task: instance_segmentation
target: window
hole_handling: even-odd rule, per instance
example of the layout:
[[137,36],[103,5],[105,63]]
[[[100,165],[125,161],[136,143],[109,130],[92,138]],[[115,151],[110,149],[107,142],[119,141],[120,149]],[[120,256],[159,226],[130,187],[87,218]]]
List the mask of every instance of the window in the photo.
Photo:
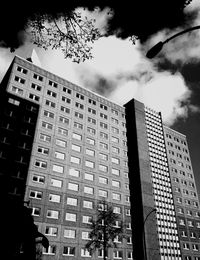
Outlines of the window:
[[65,124],[69,125],[67,124],[69,124],[69,119],[65,117],[61,116],[59,116],[59,122]]
[[56,88],[58,87],[58,84],[50,80],[49,81],[49,85]]
[[188,250],[189,250],[189,244],[185,243],[183,243],[183,249]]
[[119,176],[120,174],[120,170],[112,168],[111,170],[112,174]]
[[108,144],[100,142],[100,149],[108,150]]
[[65,158],[65,153],[60,153],[62,152],[55,151],[54,156],[55,154],[55,158],[62,160],[66,159]]
[[106,114],[102,113],[100,113],[100,117],[104,119],[108,119],[108,116]]
[[72,150],[79,152],[81,152],[81,146],[80,146],[73,144],[72,145]]
[[130,196],[126,195],[125,196],[125,202],[131,203],[130,202]]
[[9,97],[8,102],[14,105],[19,106],[20,102],[20,101],[10,98]]
[[62,187],[62,181],[57,179],[53,179],[52,177],[51,182],[51,186],[57,187],[60,188]]
[[59,127],[58,129],[58,133],[64,136],[67,136],[68,134],[68,133],[67,129],[61,128]]
[[81,162],[80,158],[72,156],[70,158],[70,162],[77,164],[80,164],[80,160]]
[[95,115],[96,114],[96,110],[89,107],[88,108],[88,112],[91,113]]
[[85,173],[85,179],[88,180],[93,181],[94,179],[94,175],[93,174]]
[[73,132],[72,137],[77,140],[82,140],[82,136],[80,134],[74,133]]
[[79,189],[79,185],[78,184],[72,183],[69,182],[68,184],[68,188],[69,190],[78,191]]
[[42,154],[47,155],[49,154],[49,149],[44,147],[39,146],[37,149],[37,152]]
[[83,119],[83,114],[79,113],[80,112],[76,112],[74,113],[75,117],[76,117],[80,119]]
[[32,210],[32,216],[40,216],[41,210],[41,208],[35,207],[33,207]]
[[52,130],[53,129],[53,125],[49,123],[43,121],[42,123],[42,127],[48,130]]
[[112,117],[111,120],[111,122],[115,124],[119,124],[119,121],[117,119]]
[[84,109],[84,105],[77,102],[75,102],[75,106],[80,109]]
[[114,127],[111,127],[111,131],[114,133],[119,134],[119,129]]
[[75,256],[75,247],[65,246],[63,248],[63,255],[70,256]]
[[99,170],[104,172],[108,172],[108,167],[104,165],[99,164]]
[[112,147],[112,152],[119,154],[119,150],[120,152],[119,148],[115,147]]
[[99,183],[106,184],[108,184],[108,178],[102,177],[99,176]]
[[133,255],[132,252],[127,252],[127,258],[129,259],[133,259]]
[[76,206],[77,206],[78,200],[79,199],[68,197],[67,198],[67,205]]
[[37,159],[34,164],[35,167],[37,167],[45,169],[47,168],[47,162],[43,161]]
[[54,116],[54,113],[50,112],[46,110],[45,109],[43,113],[45,117],[52,118],[53,120]]
[[108,155],[101,153],[99,153],[99,159],[104,160],[108,161],[106,160],[108,160]]
[[111,137],[111,141],[115,143],[119,143],[119,138],[117,138],[113,136]]
[[118,111],[113,109],[111,109],[112,114],[117,115],[118,115]]
[[28,70],[23,68],[19,66],[17,66],[17,71],[23,73],[23,74],[27,74]]
[[51,140],[51,136],[44,134],[40,133],[39,139],[46,142],[50,142]]
[[85,248],[81,248],[81,256],[84,257],[91,257],[91,253],[86,249]]
[[76,222],[76,214],[72,213],[66,213],[65,218],[66,221],[69,221]]
[[116,214],[121,214],[121,208],[116,206],[114,207],[113,208],[113,212]]
[[74,122],[74,128],[81,129],[83,129],[83,124],[77,123],[79,122]]
[[63,173],[64,171],[64,167],[59,165],[53,165],[53,168],[52,168],[54,172]]
[[119,164],[120,162],[121,161],[117,158],[113,158],[112,156],[111,161],[112,163]]
[[35,191],[31,190],[29,194],[29,198],[40,199],[42,198],[42,192],[38,191]]
[[43,81],[43,77],[39,75],[34,73],[33,76],[34,79],[41,81]]
[[29,98],[35,101],[39,102],[40,98],[40,97],[31,93],[29,94]]
[[130,211],[131,210],[126,208],[125,210],[125,214],[128,216],[132,215],[131,214]]
[[57,94],[55,92],[48,90],[47,91],[47,95],[51,96],[52,97],[56,98]]
[[132,244],[132,238],[133,237],[129,236],[127,238],[127,244]]
[[117,250],[113,252],[113,258],[118,258],[118,259],[123,257],[123,255],[122,251]]
[[23,90],[17,87],[13,86],[11,87],[11,91],[17,94],[22,95],[23,95]]
[[121,200],[121,195],[117,193],[112,193],[112,198],[115,200],[119,200],[117,201]]
[[64,237],[69,238],[75,238],[76,236],[76,231],[72,229],[65,229],[64,232]]
[[93,202],[89,201],[83,201],[83,207],[85,208],[92,209],[93,207]]
[[185,221],[183,219],[179,219],[179,224],[181,225],[185,225]]
[[59,211],[51,210],[47,210],[47,218],[58,219],[59,215]]
[[93,195],[94,193],[94,188],[86,186],[84,188],[84,193]]
[[61,147],[66,147],[67,146],[67,142],[59,139],[56,139],[56,145],[60,146]]
[[15,76],[14,80],[19,83],[24,84],[25,84],[25,79],[21,78],[22,77]]
[[60,195],[53,194],[49,194],[49,201],[53,202],[60,203],[61,197]]
[[91,216],[82,216],[82,223],[89,224],[91,224],[92,218]]
[[41,91],[42,87],[34,83],[32,83],[31,86],[31,88],[37,91]]
[[32,181],[35,182],[42,184],[46,183],[45,182],[45,177],[43,176],[37,175],[33,175],[32,177]]
[[104,133],[105,132],[100,132],[100,137],[107,140],[108,138],[108,134]]
[[94,168],[95,165],[94,162],[88,161],[86,159],[85,163],[85,167],[86,166],[90,168]]
[[89,104],[96,105],[96,101],[92,100],[93,99],[88,99]]
[[90,239],[89,236],[89,232],[87,231],[83,231],[82,234],[82,239],[85,240],[89,240]]
[[71,99],[68,98],[64,96],[62,96],[61,100],[66,103],[70,104],[71,103]]
[[57,254],[56,253],[56,245],[50,245],[48,248],[44,248],[43,251],[44,254],[53,255]]
[[78,98],[82,100],[84,100],[84,96],[78,93],[76,93],[76,98]]
[[94,128],[88,127],[87,128],[87,132],[93,135],[95,135],[96,134],[96,130]]
[[66,107],[62,106],[61,105],[60,110],[63,112],[69,114],[70,113],[70,109]]
[[55,108],[56,106],[57,105],[53,102],[48,100],[46,100],[45,105],[49,106],[50,107]]
[[95,155],[95,151],[90,149],[86,148],[86,154],[90,156],[94,156]]
[[45,229],[45,235],[52,236],[57,236],[58,234],[58,228],[57,227],[47,226]]
[[69,221],[76,222],[76,214],[72,213],[68,213],[68,211],[65,216],[65,220]]
[[99,196],[107,198],[108,196],[108,192],[104,190],[99,190],[98,194],[99,192]]
[[94,118],[88,117],[88,122],[95,125],[96,124],[96,120]]
[[88,137],[87,136],[86,141],[87,143],[91,145],[95,145],[95,140]]
[[102,104],[100,104],[100,108],[106,110],[107,110],[107,106],[106,106]]
[[112,180],[112,186],[119,188],[120,188],[120,182],[115,180]]
[[63,87],[63,92],[66,92],[67,94],[71,94],[71,89],[69,89],[65,87]]
[[75,177],[79,177],[80,175],[80,171],[73,168],[70,168],[69,171],[69,175]]
[[100,127],[105,128],[103,129],[108,129],[108,125],[106,123],[100,122]]

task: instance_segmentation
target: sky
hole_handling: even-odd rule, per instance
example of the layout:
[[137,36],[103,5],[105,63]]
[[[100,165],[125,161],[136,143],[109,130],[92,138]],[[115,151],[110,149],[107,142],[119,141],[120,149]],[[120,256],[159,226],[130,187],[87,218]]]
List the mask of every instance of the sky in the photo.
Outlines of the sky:
[[[151,36],[145,44],[140,43],[138,39],[135,45],[128,39],[120,39],[115,36],[104,37],[95,42],[92,49],[93,59],[78,64],[64,58],[63,54],[57,50],[50,50],[46,51],[32,45],[28,40],[14,52],[12,53],[7,48],[0,48],[0,81],[9,66],[14,56],[18,55],[24,58],[29,58],[34,47],[41,63],[41,67],[78,85],[89,89],[121,105],[123,105],[131,99],[134,98],[151,108],[162,113],[163,122],[168,126],[186,135],[188,143],[196,181],[197,188],[200,195],[200,120],[200,30],[193,31],[176,38],[165,45],[159,55],[150,60],[146,58],[146,51],[159,41],[165,39],[184,29],[180,27],[172,30],[167,29],[159,32]],[[195,10],[197,15],[195,19],[187,21],[188,27],[196,26],[200,24],[200,4],[198,0],[193,0],[192,4],[185,8],[186,15]],[[107,19],[103,10],[100,14],[95,14],[98,26],[104,31],[106,27]]]

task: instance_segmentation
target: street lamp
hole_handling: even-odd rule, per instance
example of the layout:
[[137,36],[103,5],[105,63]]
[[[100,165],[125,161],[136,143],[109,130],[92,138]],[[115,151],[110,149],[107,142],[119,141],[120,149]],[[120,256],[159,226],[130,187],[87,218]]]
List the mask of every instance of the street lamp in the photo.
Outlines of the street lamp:
[[194,30],[200,29],[200,25],[198,26],[192,27],[182,31],[176,34],[175,34],[169,38],[168,38],[164,41],[163,42],[161,41],[159,42],[155,45],[147,52],[146,57],[150,59],[155,57],[161,50],[162,49],[164,44],[168,42],[174,38],[178,36],[188,32]]
[[146,246],[145,239],[145,224],[147,220],[150,215],[151,214],[155,211],[156,213],[156,209],[155,208],[153,209],[147,214],[143,223],[143,239],[144,253],[144,259],[147,260]]

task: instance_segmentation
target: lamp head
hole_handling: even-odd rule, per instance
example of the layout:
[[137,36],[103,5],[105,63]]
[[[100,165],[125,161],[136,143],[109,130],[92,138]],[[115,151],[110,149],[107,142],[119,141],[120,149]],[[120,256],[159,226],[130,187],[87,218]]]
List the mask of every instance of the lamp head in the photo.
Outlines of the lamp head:
[[161,50],[164,44],[161,40],[160,42],[159,42],[155,45],[147,52],[146,57],[150,59],[156,56]]

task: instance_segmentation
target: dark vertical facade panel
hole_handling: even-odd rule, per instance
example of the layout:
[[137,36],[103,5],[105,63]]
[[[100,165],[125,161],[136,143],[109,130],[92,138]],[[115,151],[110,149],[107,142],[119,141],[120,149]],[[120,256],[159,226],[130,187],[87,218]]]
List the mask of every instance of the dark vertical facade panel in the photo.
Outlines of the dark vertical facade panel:
[[156,225],[155,212],[153,212],[147,217],[150,212],[154,210],[154,201],[152,188],[151,173],[149,155],[146,131],[145,118],[144,104],[134,100],[130,100],[125,106],[126,112],[127,138],[128,156],[130,187],[131,201],[131,209],[133,232],[133,254],[135,260],[147,259],[150,260],[156,260],[160,259],[159,250],[158,238]]
[[[1,193],[3,197],[8,195],[14,199],[23,201],[25,192],[27,175],[31,156],[32,146],[34,138],[39,108],[37,104],[2,91],[0,94],[0,160],[0,177]],[[10,100],[14,100],[18,102],[18,106],[8,101]],[[30,122],[25,121],[28,118],[30,118]]]

